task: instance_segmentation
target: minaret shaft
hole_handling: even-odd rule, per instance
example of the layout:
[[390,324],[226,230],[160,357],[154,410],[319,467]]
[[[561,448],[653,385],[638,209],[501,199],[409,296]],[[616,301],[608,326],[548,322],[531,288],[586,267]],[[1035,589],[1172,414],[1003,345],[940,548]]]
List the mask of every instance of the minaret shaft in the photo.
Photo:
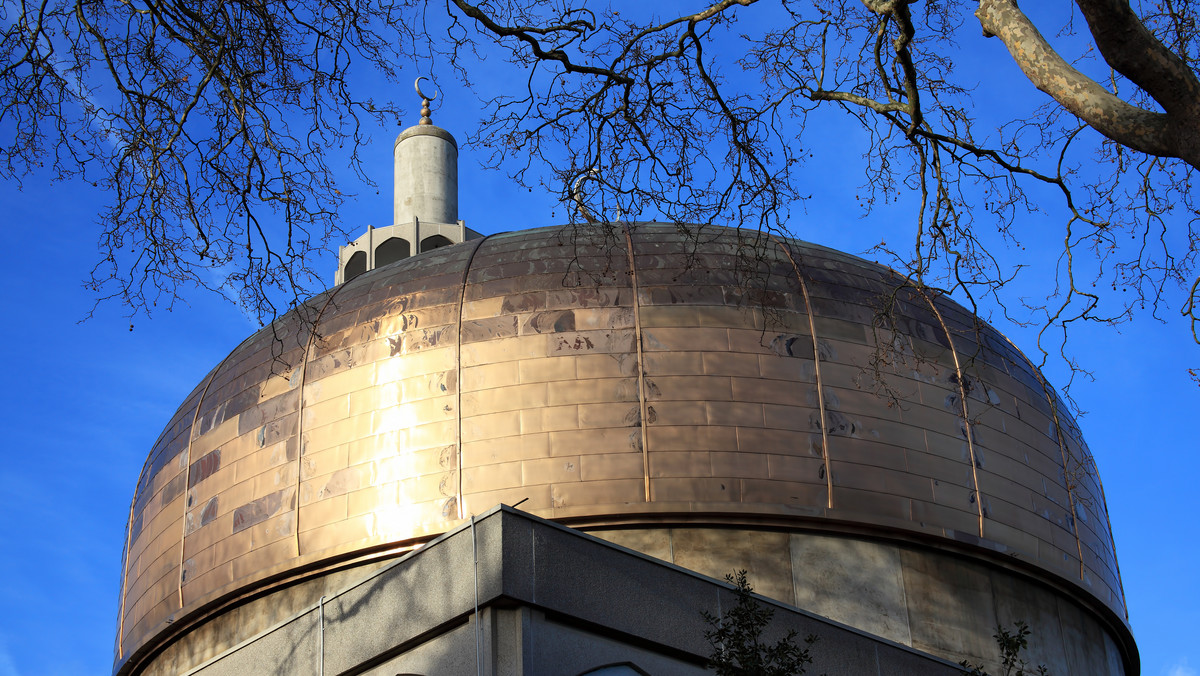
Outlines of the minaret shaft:
[[454,138],[449,132],[431,125],[412,126],[400,134],[394,146],[394,224],[410,223],[416,220],[432,223],[456,223],[458,219],[458,149]]

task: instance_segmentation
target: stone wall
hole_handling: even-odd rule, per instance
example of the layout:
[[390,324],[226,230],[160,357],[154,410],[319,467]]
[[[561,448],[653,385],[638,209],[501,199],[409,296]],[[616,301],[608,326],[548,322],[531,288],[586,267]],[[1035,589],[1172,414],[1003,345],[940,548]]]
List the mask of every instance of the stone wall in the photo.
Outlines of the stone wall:
[[1127,673],[1120,647],[1102,619],[1066,595],[1030,577],[974,559],[924,547],[825,534],[710,528],[627,529],[623,530],[593,530],[593,535],[717,579],[744,568],[755,592],[879,636],[956,662],[985,660],[989,672],[1001,673],[994,634],[998,625],[1011,628],[1016,621],[1024,621],[1032,630],[1026,655],[1032,664],[1045,664],[1053,675],[1081,674],[1121,676]]

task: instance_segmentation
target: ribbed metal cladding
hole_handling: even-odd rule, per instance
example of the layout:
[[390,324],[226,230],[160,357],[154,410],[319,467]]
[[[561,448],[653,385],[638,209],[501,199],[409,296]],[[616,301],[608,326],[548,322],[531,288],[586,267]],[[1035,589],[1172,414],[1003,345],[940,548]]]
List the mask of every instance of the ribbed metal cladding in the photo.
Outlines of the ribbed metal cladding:
[[1124,602],[1100,483],[1079,429],[1037,371],[1007,340],[949,299],[899,292],[891,324],[879,323],[880,298],[894,293],[901,280],[887,268],[817,246],[713,226],[686,233],[673,225],[635,224],[615,228],[525,230],[432,251],[365,274],[306,304],[306,322],[291,314],[241,343],[187,398],[153,447],[137,487],[129,525],[119,617],[118,662],[182,625],[194,610],[324,564],[416,545],[499,503],[574,523],[600,524],[733,523],[883,533],[1022,562],[1049,582],[1095,598],[1123,619]]

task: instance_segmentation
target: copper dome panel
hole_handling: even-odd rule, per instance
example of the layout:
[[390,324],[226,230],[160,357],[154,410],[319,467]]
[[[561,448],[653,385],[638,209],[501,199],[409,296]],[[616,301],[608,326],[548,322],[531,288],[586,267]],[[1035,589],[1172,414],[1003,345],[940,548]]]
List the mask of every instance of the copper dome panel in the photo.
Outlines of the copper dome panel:
[[[540,229],[497,235],[432,251],[362,275],[320,296],[242,343],[201,382],[176,413],[148,455],[131,507],[119,614],[118,662],[164,633],[168,623],[214,602],[327,563],[420,543],[501,502],[538,515],[589,523],[736,522],[897,534],[988,556],[1016,557],[1047,580],[1079,590],[1126,617],[1101,483],[1079,429],[1041,375],[1005,338],[949,299],[895,291],[901,279],[887,268],[822,247],[712,226],[690,234],[668,225],[639,224],[611,230]],[[884,297],[895,299],[891,324],[879,321]]]

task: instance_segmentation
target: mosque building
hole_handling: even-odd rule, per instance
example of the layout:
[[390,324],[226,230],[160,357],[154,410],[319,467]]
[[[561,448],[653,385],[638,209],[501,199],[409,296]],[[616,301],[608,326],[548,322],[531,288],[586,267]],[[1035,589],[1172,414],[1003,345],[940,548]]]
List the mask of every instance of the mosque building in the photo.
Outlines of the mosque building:
[[420,124],[401,133],[395,145],[395,225],[371,229],[340,251],[336,285],[244,341],[195,386],[156,441],[137,481],[126,534],[114,661],[115,675],[217,674],[705,674],[711,650],[702,613],[719,616],[737,601],[723,576],[742,569],[774,615],[769,637],[790,629],[816,637],[810,674],[961,674],[960,660],[1001,672],[995,627],[1029,626],[1028,660],[1056,674],[1137,675],[1141,666],[1130,628],[1103,489],[1088,447],[1058,394],[1010,341],[947,297],[912,287],[887,267],[816,245],[735,228],[636,222],[521,230],[482,236],[458,220],[457,146],[452,134],[431,124],[427,100]]

